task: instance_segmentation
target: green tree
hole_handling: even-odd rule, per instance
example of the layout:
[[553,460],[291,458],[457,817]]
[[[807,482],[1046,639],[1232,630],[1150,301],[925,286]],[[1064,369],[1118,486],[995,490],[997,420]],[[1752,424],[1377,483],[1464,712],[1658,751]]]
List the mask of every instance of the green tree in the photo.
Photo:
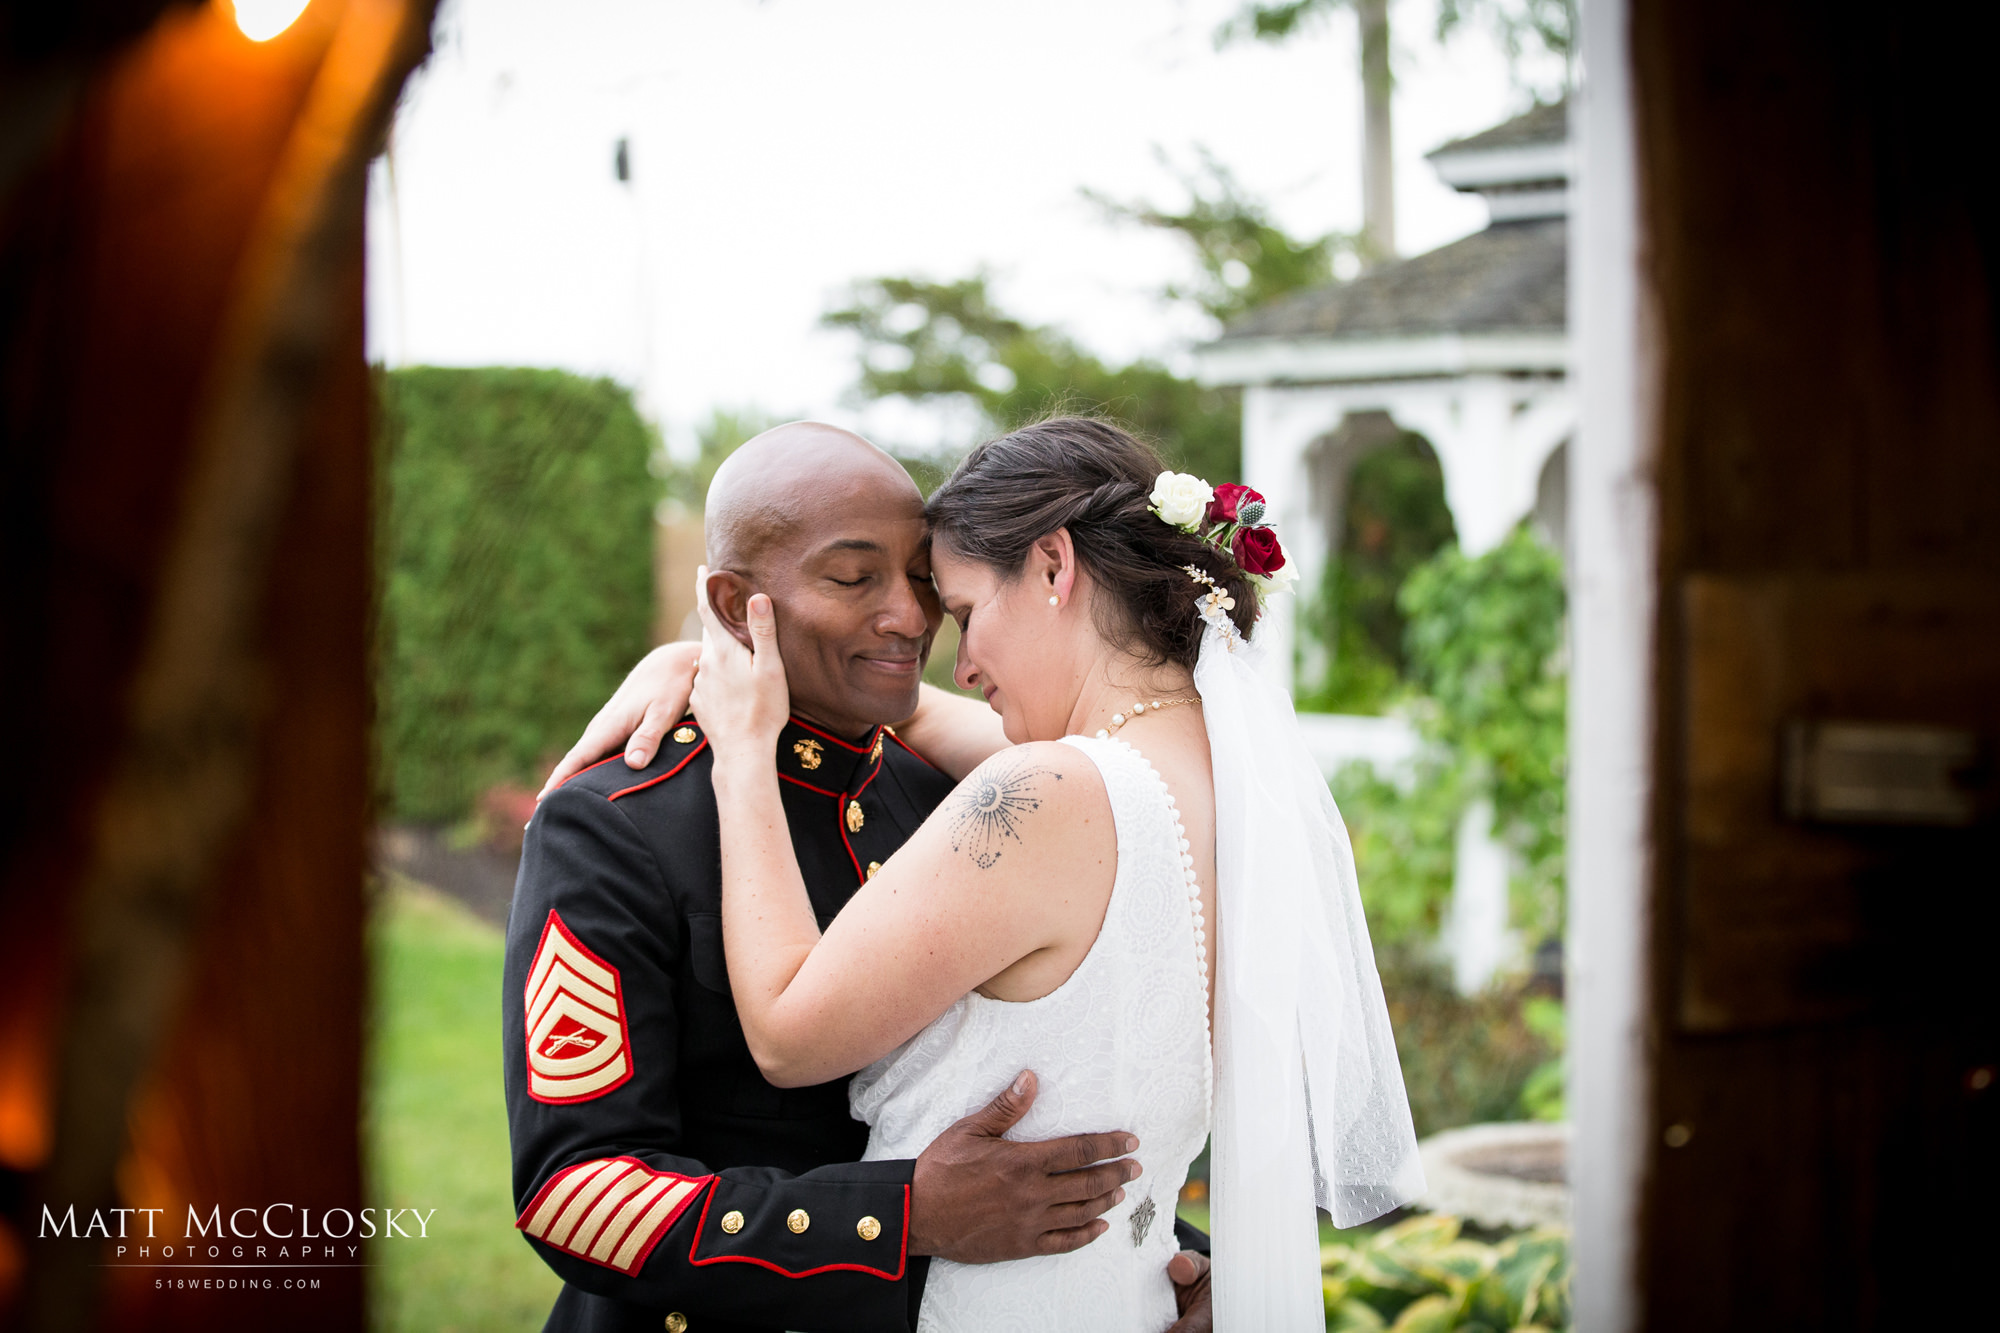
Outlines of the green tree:
[[667,495],[695,516],[702,512],[708,487],[719,467],[736,449],[753,437],[792,418],[772,415],[756,407],[732,408],[712,408],[705,420],[696,428],[697,446],[695,458],[686,462],[667,460],[662,470]]
[[1205,149],[1198,149],[1195,169],[1175,171],[1189,201],[1179,213],[1146,202],[1120,203],[1089,189],[1083,193],[1113,218],[1166,231],[1183,239],[1192,250],[1199,274],[1193,283],[1170,283],[1162,290],[1166,300],[1192,302],[1220,323],[1289,294],[1333,281],[1333,257],[1354,248],[1355,237],[1334,231],[1309,240],[1294,239],[1276,224],[1265,205],[1244,193],[1231,172]]
[[[1148,359],[1112,367],[1057,330],[1028,323],[1000,310],[991,299],[984,274],[947,283],[909,277],[883,277],[855,283],[845,302],[822,317],[827,325],[856,335],[861,355],[857,391],[865,400],[899,397],[915,402],[957,401],[975,409],[985,427],[997,433],[1057,411],[1105,411],[1157,442],[1175,465],[1217,482],[1237,479],[1240,471],[1240,404],[1234,393],[1201,386]],[[934,480],[939,460],[906,460],[922,482]]]
[[1378,713],[1404,691],[1406,619],[1397,598],[1411,572],[1455,539],[1454,527],[1444,494],[1442,471],[1435,454],[1421,436],[1408,432],[1359,460],[1348,474],[1338,552],[1325,566],[1320,593],[1302,607],[1302,630],[1328,648],[1326,677],[1315,686],[1300,690],[1299,707],[1313,711]]
[[1435,30],[1439,41],[1445,41],[1469,21],[1483,22],[1497,33],[1518,79],[1524,58],[1536,50],[1561,59],[1563,72],[1560,85],[1552,89],[1536,89],[1537,95],[1564,96],[1573,88],[1576,26],[1576,0],[1440,0]]
[[1566,740],[1565,600],[1560,559],[1522,526],[1497,548],[1474,559],[1449,543],[1411,573],[1397,598],[1407,624],[1408,709],[1427,745],[1407,783],[1398,784],[1359,764],[1336,776],[1334,792],[1349,820],[1372,931],[1387,945],[1409,945],[1435,932],[1451,888],[1454,831],[1468,803],[1484,795],[1494,803],[1494,832],[1514,850],[1519,868],[1514,883],[1514,923],[1535,940],[1560,932],[1564,916],[1563,880]]
[[1387,260],[1396,255],[1392,117],[1393,78],[1391,70],[1388,0],[1279,0],[1278,4],[1252,1],[1217,31],[1218,46],[1245,39],[1282,43],[1337,8],[1353,8],[1358,25],[1363,106],[1362,180],[1363,224],[1358,240],[1358,251],[1366,261]]
[[[1393,182],[1392,73],[1388,0],[1252,0],[1216,32],[1218,47],[1246,39],[1280,43],[1315,25],[1337,9],[1353,9],[1357,19],[1363,107],[1362,184],[1364,222],[1357,250],[1368,260],[1390,259],[1396,254]],[[1568,93],[1572,82],[1576,0],[1440,0],[1434,32],[1441,43],[1474,20],[1485,23],[1497,32],[1518,79],[1525,58],[1533,48],[1561,58],[1563,71],[1560,87],[1549,92],[1557,96]]]
[[1515,849],[1522,869],[1516,879],[1515,920],[1535,938],[1559,932],[1562,925],[1566,738],[1565,595],[1560,557],[1534,537],[1524,523],[1490,553],[1469,559],[1454,544],[1413,573],[1398,598],[1408,622],[1408,650],[1414,681],[1437,706],[1425,716],[1425,734],[1450,749],[1469,777],[1471,790],[1490,795],[1495,809],[1495,832]]
[[657,443],[622,386],[552,370],[414,368],[380,376],[382,481],[379,528],[379,771],[387,809],[399,818],[431,822],[459,819],[488,785],[538,780],[545,760],[561,752],[647,646],[652,612],[652,529],[660,485],[649,469]]

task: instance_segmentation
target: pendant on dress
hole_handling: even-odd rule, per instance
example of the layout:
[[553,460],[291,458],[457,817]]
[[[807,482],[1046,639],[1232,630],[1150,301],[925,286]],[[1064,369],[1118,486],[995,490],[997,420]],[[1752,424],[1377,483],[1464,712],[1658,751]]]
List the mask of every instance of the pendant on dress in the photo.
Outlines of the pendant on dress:
[[1129,1218],[1133,1244],[1135,1248],[1142,1246],[1156,1215],[1156,1209],[1153,1199],[1149,1196],[1136,1207]]

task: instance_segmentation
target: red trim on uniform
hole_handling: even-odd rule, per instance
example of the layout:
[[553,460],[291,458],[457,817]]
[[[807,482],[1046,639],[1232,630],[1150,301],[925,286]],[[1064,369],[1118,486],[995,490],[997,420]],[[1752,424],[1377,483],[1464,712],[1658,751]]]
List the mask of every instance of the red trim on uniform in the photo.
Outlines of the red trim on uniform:
[[771,1261],[750,1255],[717,1255],[704,1259],[695,1257],[701,1237],[707,1226],[709,1208],[720,1188],[710,1189],[695,1231],[694,1242],[689,1251],[689,1263],[694,1266],[704,1266],[725,1262],[742,1262],[754,1264],[789,1278],[802,1278],[834,1271],[854,1271],[894,1281],[901,1281],[907,1269],[907,1238],[910,1208],[910,1185],[903,1185],[903,1228],[899,1243],[899,1264],[894,1274],[880,1268],[857,1264],[831,1264],[800,1271],[789,1270]]
[[858,883],[865,883],[867,878],[857,854],[852,847],[846,823],[846,802],[850,800],[858,801],[858,797],[882,770],[883,765],[881,761],[877,760],[874,768],[855,791],[843,798],[839,810],[837,830],[854,866]]
[[[637,1276],[655,1247],[700,1193],[712,1191],[716,1175],[694,1177],[654,1169],[635,1157],[624,1155],[610,1158],[590,1159],[555,1172],[521,1211],[515,1224],[522,1233],[567,1255],[617,1271],[628,1277]],[[651,1178],[698,1186],[677,1202],[653,1226],[643,1244],[624,1265],[595,1257],[590,1253],[607,1239],[602,1229],[581,1239],[582,1247],[577,1249],[579,1238],[572,1234],[560,1245],[529,1229],[530,1223],[549,1196],[576,1173],[603,1167],[606,1162],[626,1164]],[[624,1230],[616,1234],[609,1248],[614,1257],[654,1205],[641,1209]],[[616,1212],[603,1225],[609,1228]],[[620,1171],[621,1179],[630,1172]]]
[[586,773],[624,757],[623,751],[592,764],[572,774],[558,785],[558,789]]
[[846,826],[845,813],[846,807],[844,803],[837,808],[837,830],[854,866],[858,883],[866,883],[866,876],[861,864],[851,844]]
[[910,754],[915,757],[921,762],[937,771],[942,772],[937,766],[911,747],[892,730],[888,732],[889,738]]
[[840,793],[821,788],[786,774],[781,773],[777,775],[782,781],[786,781],[818,794],[836,799],[840,799]]
[[687,766],[709,744],[704,736],[700,743],[693,748],[679,763],[669,770],[645,781],[613,793],[606,799],[614,801],[625,795],[642,790],[671,778]]
[[616,1021],[621,1041],[620,1050],[611,1058],[624,1062],[624,1072],[614,1081],[575,1096],[549,1097],[535,1092],[534,1031],[537,1016],[530,1010],[535,996],[524,983],[524,1019],[528,1082],[525,1090],[531,1099],[547,1105],[570,1105],[597,1099],[621,1087],[635,1075],[635,1060],[625,1012],[626,1006],[619,969],[583,944],[561,919],[555,909],[551,909],[531,963],[528,984],[532,984],[535,972],[547,946],[550,932],[556,931],[577,951],[612,974],[613,984],[610,992],[616,1004],[616,1012],[608,1014],[582,997],[571,993],[571,998],[591,1012]]
[[788,720],[793,724],[853,753],[864,754],[872,750],[873,736],[867,744],[856,745],[831,735],[793,715]]

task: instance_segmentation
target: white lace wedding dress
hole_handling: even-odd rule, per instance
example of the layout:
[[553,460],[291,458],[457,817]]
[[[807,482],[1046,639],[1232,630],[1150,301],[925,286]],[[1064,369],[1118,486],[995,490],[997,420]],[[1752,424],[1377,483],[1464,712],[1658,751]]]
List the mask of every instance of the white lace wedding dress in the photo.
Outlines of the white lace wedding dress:
[[1107,1215],[1110,1231],[1076,1252],[981,1266],[933,1260],[921,1304],[919,1333],[1161,1333],[1177,1316],[1166,1265],[1177,1249],[1173,1228],[1177,1196],[1209,1130],[1213,1076],[1208,1036],[1206,936],[1185,839],[1172,795],[1145,757],[1121,740],[1069,737],[1101,770],[1114,816],[1119,856],[1114,885],[1098,937],[1069,980],[1043,998],[1012,1004],[969,993],[906,1044],[859,1074],[851,1084],[851,1110],[873,1127],[866,1156],[872,1160],[915,1157],[950,1124],[984,1105],[1024,1068],[1039,1075],[1038,1100],[1008,1137],[1033,1141],[1076,1133],[1126,1130],[1137,1136],[1143,1175],[1126,1187],[1126,1199]]

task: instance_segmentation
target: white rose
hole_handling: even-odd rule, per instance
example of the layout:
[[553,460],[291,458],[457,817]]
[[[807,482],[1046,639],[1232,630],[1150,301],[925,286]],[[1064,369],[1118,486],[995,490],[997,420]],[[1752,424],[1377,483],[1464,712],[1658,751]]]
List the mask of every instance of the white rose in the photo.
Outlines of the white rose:
[[1178,527],[1189,527],[1201,519],[1213,497],[1213,490],[1204,480],[1190,474],[1167,471],[1160,473],[1149,499],[1163,520]]
[[1276,571],[1268,575],[1248,575],[1252,582],[1267,596],[1274,596],[1293,591],[1299,577],[1297,566],[1280,544],[1280,551],[1286,555],[1285,563]]

